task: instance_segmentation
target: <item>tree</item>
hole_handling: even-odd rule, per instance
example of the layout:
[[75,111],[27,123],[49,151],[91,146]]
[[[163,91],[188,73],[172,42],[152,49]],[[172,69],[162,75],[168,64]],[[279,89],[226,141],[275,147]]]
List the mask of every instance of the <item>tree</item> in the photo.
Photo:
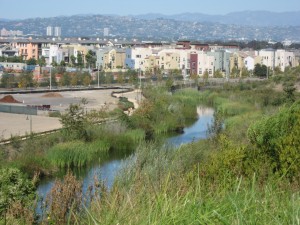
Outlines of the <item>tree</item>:
[[130,84],[133,84],[137,82],[137,73],[138,75],[137,71],[129,69],[126,71],[125,77],[126,75],[126,78]]
[[296,89],[293,83],[291,82],[287,82],[284,86],[283,91],[284,89],[285,95],[285,100],[287,103],[291,103],[290,104],[295,102],[295,93]]
[[90,67],[94,68],[95,66],[95,64],[97,60],[95,54],[92,50],[89,50],[88,53],[87,52],[85,59],[86,57],[86,61],[89,66]]
[[83,79],[83,85],[85,86],[89,86],[91,82],[91,78],[90,75],[85,75]]
[[26,72],[20,75],[18,84],[19,88],[23,88],[32,87],[33,85],[33,74],[30,72]]
[[59,81],[60,86],[66,86],[70,85],[71,78],[70,77],[67,73],[64,73]]
[[223,74],[219,68],[218,70],[216,70],[214,74],[214,78],[223,78]]
[[44,56],[43,56],[37,60],[37,64],[42,67],[42,66],[46,66],[46,61]]
[[198,80],[199,78],[198,74],[194,72],[194,73],[191,74],[191,79],[194,80],[195,83],[198,84]]
[[119,72],[117,75],[117,82],[121,85],[125,84],[124,83],[124,76],[122,72]]
[[[67,134],[75,138],[84,138],[86,137],[86,133],[85,129],[88,122],[87,118],[85,115],[84,108],[82,104],[82,103],[78,104],[71,104],[64,114],[62,116],[61,114],[60,122],[62,123],[63,127]],[[86,103],[86,100],[81,102]]]
[[208,80],[209,74],[207,70],[206,69],[203,75],[203,79],[205,84]]
[[77,55],[77,66],[81,68],[85,67],[84,66],[84,57],[83,59],[84,55],[83,56],[81,52],[78,52]]
[[70,82],[72,86],[74,86],[78,85],[78,77],[75,73],[75,75],[73,75]]
[[247,70],[248,69],[244,67],[241,72],[241,75],[243,78],[248,77],[250,76],[250,72]]
[[28,59],[26,63],[28,64],[26,65],[37,65],[37,60],[35,58],[32,58]]
[[62,67],[65,67],[66,65],[66,63],[63,59],[60,63],[61,68]]
[[254,70],[254,75],[260,77],[266,77],[267,75],[267,70],[268,70],[266,65],[264,65],[256,64]]
[[231,77],[235,78],[240,76],[240,70],[238,68],[234,67],[233,68],[231,72]]
[[10,74],[4,73],[1,78],[1,86],[6,88],[10,88],[15,87],[17,82],[14,74]]
[[76,66],[76,57],[73,55],[72,54],[70,58],[71,60],[72,66]]

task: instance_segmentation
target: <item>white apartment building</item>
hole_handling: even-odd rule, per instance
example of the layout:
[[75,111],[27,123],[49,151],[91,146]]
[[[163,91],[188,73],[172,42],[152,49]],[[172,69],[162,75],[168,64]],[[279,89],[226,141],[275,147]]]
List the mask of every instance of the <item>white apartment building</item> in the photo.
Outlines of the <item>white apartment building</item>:
[[294,67],[297,65],[295,57],[294,52],[287,51],[282,49],[275,50],[271,49],[266,49],[268,50],[262,50],[258,51],[258,56],[256,59],[255,63],[260,63],[261,65],[265,65],[273,70],[275,67],[279,67],[281,71],[284,71],[286,67],[291,66],[289,67]]
[[125,54],[126,52],[125,64],[126,68],[137,70],[141,69],[143,71],[145,70],[144,66],[143,66],[145,58],[150,56],[151,54],[152,56],[152,49],[148,48],[127,48]]
[[55,27],[54,30],[54,36],[59,37],[61,36],[61,27]]
[[255,58],[251,56],[246,56],[248,57],[244,58],[244,64],[245,68],[249,71],[253,71],[255,66]]
[[104,28],[103,31],[103,36],[105,37],[109,36],[109,28]]
[[202,77],[206,70],[207,72],[208,70],[209,77],[213,77],[214,75],[214,70],[215,64],[214,66],[215,58],[214,56],[210,56],[208,55],[204,52],[198,52],[198,75]]
[[279,67],[281,71],[284,71],[286,67],[295,67],[296,65],[296,61],[294,53],[292,52],[287,51],[283,50],[277,50],[275,54],[275,64],[274,62],[275,67]]
[[50,65],[54,62],[60,63],[57,59],[59,46],[57,45],[51,45],[49,51],[49,65]]
[[49,36],[53,36],[53,30],[52,26],[48,26],[46,29],[46,35]]

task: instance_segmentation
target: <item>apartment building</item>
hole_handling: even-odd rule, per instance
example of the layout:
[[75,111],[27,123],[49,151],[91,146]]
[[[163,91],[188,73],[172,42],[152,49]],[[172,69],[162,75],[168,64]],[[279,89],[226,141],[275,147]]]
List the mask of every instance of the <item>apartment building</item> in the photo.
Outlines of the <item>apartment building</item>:
[[284,71],[286,67],[295,67],[297,64],[294,52],[283,50],[277,50],[275,53],[275,60],[274,65],[275,67],[279,67],[281,71]]
[[163,50],[158,53],[159,59],[159,65],[162,70],[167,70],[165,71],[172,70],[179,70],[180,68],[180,54],[176,52],[169,50]]
[[113,49],[104,53],[103,58],[104,56],[103,64],[104,62],[104,70],[109,71],[113,71],[117,69],[124,69],[125,67],[125,62],[126,54],[125,50],[121,49]]
[[220,70],[226,77],[229,77],[230,73],[230,60],[231,52],[229,52],[225,50],[214,50],[216,51],[207,52],[207,55],[215,57],[214,58],[214,71]]
[[143,64],[144,64],[144,59],[152,55],[153,51],[151,48],[144,48],[138,47],[140,48],[127,48],[125,52],[126,57],[125,60],[125,64],[126,68],[137,70],[142,69],[140,70],[145,71]]
[[153,54],[153,55],[148,56],[144,59],[142,67],[143,69],[143,71],[147,72],[145,73],[155,74],[157,70],[161,68],[160,67],[159,63],[160,57],[156,55]]
[[19,51],[19,56],[22,56],[23,60],[27,60],[31,58],[39,59],[38,58],[38,44],[31,41],[32,40],[27,40],[26,39],[22,40],[14,40],[11,44],[11,45],[13,48],[17,48]]

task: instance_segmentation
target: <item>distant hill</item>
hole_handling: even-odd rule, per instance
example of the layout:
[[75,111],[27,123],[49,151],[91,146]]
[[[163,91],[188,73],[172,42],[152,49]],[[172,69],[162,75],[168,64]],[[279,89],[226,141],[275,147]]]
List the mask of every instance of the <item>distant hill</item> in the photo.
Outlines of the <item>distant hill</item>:
[[[300,42],[300,17],[298,20],[299,13],[284,13],[280,14],[265,12],[253,12],[247,11],[245,12],[233,13],[222,16],[213,16],[196,13],[189,13],[167,16],[160,14],[150,14],[135,16],[95,15],[83,15],[65,16],[46,18],[35,18],[20,20],[0,20],[0,29],[4,28],[8,30],[19,30],[26,34],[38,36],[45,36],[47,26],[58,26],[62,28],[62,37],[98,37],[103,38],[103,32],[104,28],[109,28],[110,38],[125,38],[129,39],[136,38],[146,40],[172,40],[185,39],[205,41],[210,40],[219,40],[223,41],[234,40],[265,40],[282,41],[286,39]],[[282,15],[286,15],[283,21]]]
[[159,18],[172,19],[181,21],[202,22],[216,22],[226,24],[246,25],[253,26],[300,26],[300,11],[290,12],[285,12],[281,13],[265,11],[244,11],[240,12],[235,12],[224,15],[211,15],[199,13],[185,13],[173,15],[153,14],[147,14],[134,16],[137,18],[150,20]]
[[3,22],[11,21],[9,19],[1,18],[0,17],[0,21],[5,21]]

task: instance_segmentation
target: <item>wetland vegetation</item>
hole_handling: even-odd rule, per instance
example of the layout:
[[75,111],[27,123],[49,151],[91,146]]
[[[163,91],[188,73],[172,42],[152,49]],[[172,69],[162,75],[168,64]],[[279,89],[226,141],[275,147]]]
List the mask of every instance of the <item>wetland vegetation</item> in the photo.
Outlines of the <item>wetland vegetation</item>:
[[[300,215],[300,195],[299,191],[300,165],[299,141],[300,103],[296,89],[300,76],[299,66],[265,81],[253,82],[226,83],[221,87],[213,88],[201,92],[191,89],[179,90],[172,94],[162,87],[145,87],[143,91],[145,99],[130,117],[120,111],[110,113],[116,121],[103,125],[90,125],[89,116],[81,113],[81,107],[77,106],[79,117],[75,121],[80,123],[61,132],[42,138],[33,138],[29,141],[21,142],[16,138],[10,146],[2,146],[1,167],[2,175],[12,174],[17,179],[5,178],[1,187],[19,185],[27,187],[23,189],[24,193],[33,193],[34,188],[27,183],[18,182],[25,174],[36,182],[37,173],[48,175],[52,174],[60,168],[79,167],[89,164],[96,158],[106,157],[112,151],[135,151],[134,157],[119,173],[112,187],[108,189],[101,181],[96,180],[86,205],[82,193],[82,182],[69,172],[63,181],[57,181],[49,196],[45,212],[38,220],[35,216],[33,197],[23,199],[27,194],[13,197],[6,192],[0,202],[2,221],[13,223],[30,223],[35,220],[42,224],[249,224],[298,224]],[[181,132],[188,120],[197,117],[196,108],[200,104],[215,108],[214,124],[209,128],[210,138],[175,147],[164,145],[160,137],[169,132]],[[4,148],[9,148],[11,154],[3,154],[9,152]]]

